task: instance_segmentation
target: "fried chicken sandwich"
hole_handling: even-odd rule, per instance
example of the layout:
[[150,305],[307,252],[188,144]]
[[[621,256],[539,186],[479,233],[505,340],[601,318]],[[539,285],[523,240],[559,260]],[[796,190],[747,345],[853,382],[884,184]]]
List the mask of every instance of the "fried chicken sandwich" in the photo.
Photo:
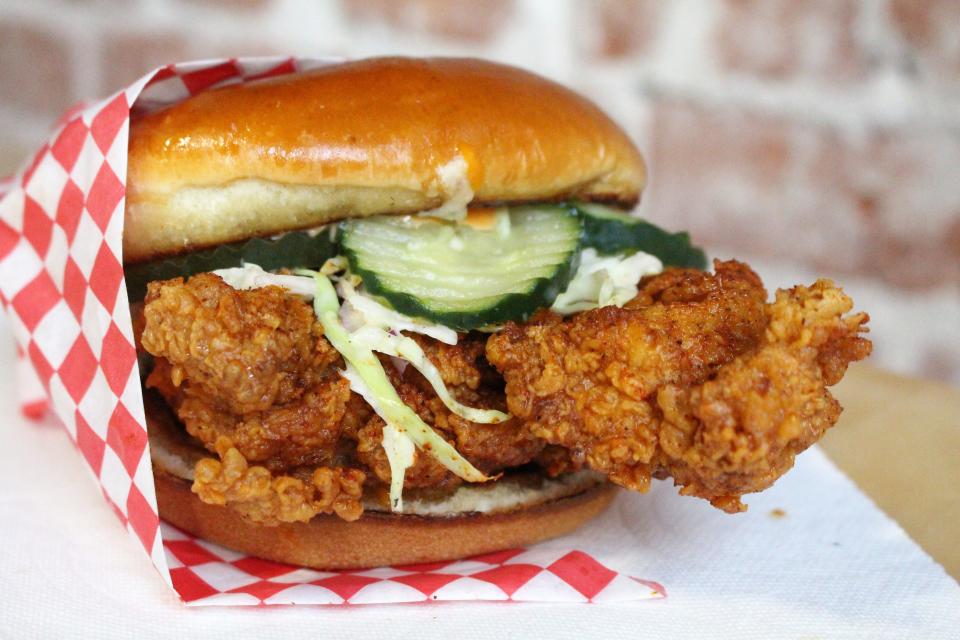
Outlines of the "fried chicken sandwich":
[[743,510],[742,495],[767,488],[837,420],[841,408],[827,389],[870,350],[863,313],[851,313],[852,301],[828,279],[778,292],[771,301],[756,273],[736,260],[707,262],[685,233],[670,233],[628,213],[639,201],[646,175],[642,157],[623,131],[587,100],[545,79],[516,69],[477,60],[393,58],[357,61],[206,92],[131,122],[124,244],[125,268],[142,371],[160,515],[178,527],[234,549],[274,560],[322,568],[373,566],[454,558],[532,542],[567,532],[602,511],[618,486],[644,493],[653,478],[672,479],[682,495],[698,497],[731,514]]

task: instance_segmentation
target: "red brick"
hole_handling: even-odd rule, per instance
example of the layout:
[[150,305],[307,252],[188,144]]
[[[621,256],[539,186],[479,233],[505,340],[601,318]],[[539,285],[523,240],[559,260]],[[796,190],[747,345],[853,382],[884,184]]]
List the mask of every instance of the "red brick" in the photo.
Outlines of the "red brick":
[[182,3],[187,4],[206,6],[213,9],[228,11],[238,10],[249,11],[260,11],[265,9],[271,4],[271,0],[190,0]]
[[100,94],[107,95],[133,82],[152,69],[174,62],[182,61],[189,58],[188,49],[188,40],[177,31],[145,31],[141,32],[131,29],[102,34],[100,48],[101,81]]
[[790,135],[788,126],[782,121],[741,112],[703,107],[680,101],[662,101],[655,106],[649,157],[650,187],[641,210],[651,219],[660,221],[670,228],[691,230],[698,242],[761,253],[769,247],[767,235],[757,223],[771,219],[779,223],[781,215],[770,212],[778,207],[779,193],[773,186],[784,184],[789,177]]
[[[195,41],[190,44],[186,57],[190,59],[213,58],[232,58],[248,56],[290,56],[289,46],[281,42],[271,42],[266,38],[261,39],[256,34],[239,38],[222,37],[217,39],[200,42]],[[324,50],[324,55],[334,55]]]
[[72,56],[67,42],[44,27],[20,22],[0,22],[0,102],[24,108],[43,115],[58,116],[73,102],[70,73]]
[[581,12],[587,35],[586,49],[590,55],[606,58],[620,58],[649,52],[656,33],[657,24],[665,4],[651,0],[583,0],[578,8]]
[[891,0],[888,6],[889,17],[894,29],[909,49],[908,54],[923,74],[934,81],[955,85],[960,84],[960,40],[957,36],[958,25],[960,25],[960,3],[955,0]]
[[651,187],[640,211],[670,228],[690,230],[696,241],[708,247],[808,264],[827,274],[857,273],[901,286],[920,288],[960,282],[960,194],[955,187],[955,170],[960,164],[960,135],[909,130],[874,131],[855,139],[833,129],[761,114],[666,100],[655,107],[650,158]]
[[152,69],[172,63],[195,59],[227,58],[245,56],[290,55],[290,50],[281,43],[270,43],[256,34],[242,38],[233,38],[214,29],[204,38],[188,38],[176,31],[152,32],[128,32],[107,34],[101,46],[101,63],[103,67],[103,79],[101,93],[105,95],[131,83]]
[[488,0],[484,2],[473,0],[341,0],[347,15],[353,19],[382,22],[400,30],[430,33],[450,38],[479,42],[493,39],[513,14],[513,0]]
[[901,286],[919,288],[947,283],[960,284],[960,192],[956,187],[956,167],[960,165],[960,134],[903,130],[877,131],[859,148],[845,158],[846,167],[838,179],[844,183],[852,196],[870,204],[866,224],[871,241],[865,245],[860,268],[864,273],[881,277],[886,281]]
[[853,0],[723,0],[715,32],[718,60],[725,69],[766,78],[784,78],[804,76],[840,81],[863,77],[866,69],[866,58],[858,47],[855,36],[858,3]]

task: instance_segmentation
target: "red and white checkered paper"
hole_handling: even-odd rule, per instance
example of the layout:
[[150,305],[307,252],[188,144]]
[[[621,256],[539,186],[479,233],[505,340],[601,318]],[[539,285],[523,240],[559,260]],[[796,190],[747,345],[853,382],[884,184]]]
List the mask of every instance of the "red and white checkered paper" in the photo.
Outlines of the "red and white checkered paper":
[[160,574],[188,604],[266,605],[271,604],[358,604],[461,600],[598,602],[648,599],[666,595],[661,585],[617,573],[581,550],[516,549],[459,561],[361,571],[322,572],[260,560],[217,547],[160,522],[158,517],[137,363],[122,264],[122,234],[130,115],[163,107],[208,89],[319,67],[330,61],[289,58],[245,58],[184,63],[162,67],[100,102],[75,108],[64,116],[49,139],[18,176],[0,183],[0,300],[6,308],[21,357],[18,370],[22,412],[37,419],[52,408],[93,471],[110,506],[149,555]]

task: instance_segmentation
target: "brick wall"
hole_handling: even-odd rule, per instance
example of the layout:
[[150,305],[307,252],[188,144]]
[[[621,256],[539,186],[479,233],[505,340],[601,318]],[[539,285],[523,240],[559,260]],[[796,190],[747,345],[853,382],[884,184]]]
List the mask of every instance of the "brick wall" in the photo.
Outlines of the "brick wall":
[[157,65],[179,59],[244,54],[369,55],[386,53],[480,55],[529,67],[586,92],[612,114],[640,144],[651,164],[651,185],[640,210],[647,216],[673,228],[687,228],[716,254],[747,256],[786,281],[805,273],[829,273],[871,304],[879,365],[960,382],[960,2],[953,0],[381,0],[35,0],[0,3],[0,171],[11,171],[63,109],[78,99],[105,94]]

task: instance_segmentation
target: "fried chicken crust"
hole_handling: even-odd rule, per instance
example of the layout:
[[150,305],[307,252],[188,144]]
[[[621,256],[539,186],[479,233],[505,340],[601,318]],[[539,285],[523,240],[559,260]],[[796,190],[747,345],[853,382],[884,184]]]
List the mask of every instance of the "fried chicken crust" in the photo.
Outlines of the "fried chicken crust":
[[852,301],[828,280],[819,280],[812,286],[777,292],[776,301],[767,308],[768,326],[759,348],[722,367],[715,378],[693,387],[664,386],[655,397],[663,417],[659,432],[660,449],[654,465],[673,477],[682,494],[701,497],[727,512],[743,511],[739,498],[742,494],[764,490],[793,465],[794,457],[819,439],[837,421],[842,408],[826,387],[839,381],[850,362],[868,357],[872,343],[859,336],[868,318],[864,313],[845,316],[852,308]]
[[672,271],[644,282],[638,297],[627,308],[607,307],[578,314],[565,321],[555,314],[542,314],[526,325],[510,324],[487,341],[487,358],[505,377],[508,410],[537,437],[568,450],[573,462],[608,474],[613,481],[642,492],[648,487],[652,469],[650,465],[657,450],[657,408],[646,400],[664,384],[690,385],[700,381],[758,341],[765,328],[764,307],[765,292],[759,279],[749,268],[738,263],[718,263],[716,275],[692,270]]
[[[373,414],[364,403],[350,402],[353,398],[348,382],[331,371],[329,375],[304,391],[298,399],[263,410],[237,414],[231,412],[201,390],[184,381],[178,388],[171,383],[171,364],[159,358],[146,381],[146,387],[157,389],[174,410],[188,432],[211,451],[215,451],[219,437],[227,437],[246,460],[260,463],[269,469],[281,471],[287,468],[313,464],[331,464],[337,456],[339,442],[345,435],[345,424]],[[356,407],[348,412],[348,406]]]
[[202,459],[196,465],[193,490],[206,504],[228,505],[249,520],[266,525],[273,525],[283,522],[307,522],[318,514],[335,514],[347,521],[357,520],[363,513],[362,501],[364,473],[357,469],[318,467],[297,477],[292,475],[275,475],[262,466],[250,466],[245,458],[232,444],[228,438],[221,436],[215,444],[220,460]]
[[[836,421],[841,408],[825,388],[839,381],[849,363],[869,355],[865,314],[848,315],[853,303],[829,281],[779,292],[770,305],[760,279],[745,264],[716,261],[714,274],[676,268],[641,281],[637,297],[622,308],[606,307],[564,318],[546,311],[524,324],[509,324],[497,335],[464,334],[454,346],[412,334],[457,400],[470,406],[510,411],[512,418],[496,425],[475,424],[450,412],[418,371],[384,356],[380,360],[401,398],[480,470],[490,474],[533,462],[553,475],[590,466],[627,488],[645,491],[652,477],[673,477],[684,494],[698,496],[727,511],[741,511],[740,496],[765,488],[792,466],[794,458]],[[160,392],[191,434],[218,456],[200,462],[194,489],[204,501],[226,505],[263,524],[303,520],[319,513],[335,513],[350,520],[361,515],[363,487],[382,492],[391,475],[381,442],[384,423],[338,373],[344,361],[324,337],[308,303],[275,287],[238,292],[211,273],[150,284],[145,302],[135,319],[142,348],[155,357],[146,385]],[[407,489],[444,493],[462,482],[429,456],[418,453],[404,480]]]
[[244,457],[277,471],[307,464],[331,464],[336,456],[351,393],[348,382],[338,375],[333,365],[343,365],[338,352],[326,341],[309,305],[289,295],[277,286],[250,291],[236,291],[213,274],[199,274],[185,282],[181,279],[150,283],[143,311],[142,347],[157,358],[155,366],[145,382],[148,388],[156,388],[176,412],[188,431],[213,452],[220,437],[227,437]]
[[252,291],[236,291],[212,273],[194,275],[186,283],[181,279],[149,283],[143,315],[145,323],[140,343],[147,352],[166,358],[173,367],[172,374],[175,386],[184,378],[220,405],[237,414],[263,410],[298,399],[319,373],[341,357],[327,341],[317,339],[323,332],[308,304],[286,293],[281,287],[266,287]]
[[716,275],[680,269],[646,280],[637,298],[622,309],[610,307],[585,312],[564,321],[549,315],[527,325],[510,324],[487,342],[487,358],[505,377],[508,409],[537,437],[568,450],[571,460],[605,473],[613,482],[644,492],[653,476],[671,475],[685,494],[698,496],[729,512],[741,511],[740,495],[764,489],[793,465],[794,456],[818,439],[836,420],[841,408],[825,388],[839,380],[849,362],[867,357],[871,343],[860,336],[868,317],[864,313],[845,317],[852,307],[850,299],[828,281],[779,293],[773,305],[764,304],[766,295],[758,277],[745,265],[732,261],[715,263]]
[[[520,466],[533,460],[546,443],[531,434],[519,421],[511,420],[492,425],[471,422],[451,412],[435,393],[429,383],[410,365],[399,371],[389,362],[384,362],[384,368],[402,400],[474,465],[486,474],[492,475],[506,468]],[[445,384],[458,401],[476,408],[506,410],[501,378],[486,361],[484,354],[486,337],[478,334],[467,334],[460,337],[457,345],[449,345],[421,336],[410,336],[421,345],[430,360],[435,363]],[[390,467],[381,443],[384,423],[379,416],[373,415],[360,431],[357,449],[358,458],[385,484],[390,483]],[[404,488],[421,489],[431,487],[447,491],[454,488],[462,482],[433,458],[416,451],[413,465],[405,475]]]
[[[255,463],[251,478],[270,472],[280,479],[293,468],[337,466],[357,468],[372,481],[390,484],[390,469],[381,444],[383,422],[338,373],[343,361],[326,339],[308,304],[274,287],[238,292],[213,274],[199,274],[186,281],[179,279],[151,283],[142,310],[136,315],[141,347],[155,357],[145,385],[159,392],[174,410],[188,432],[211,451],[222,455],[222,442],[229,441],[233,468],[239,459]],[[493,426],[473,423],[451,413],[413,366],[399,372],[387,357],[382,362],[403,400],[475,465],[489,474],[529,462],[544,445],[514,421]],[[471,406],[505,409],[500,376],[485,360],[485,335],[463,335],[454,347],[414,334],[455,398]],[[221,477],[221,462],[211,459],[204,463],[204,481],[194,486],[202,499],[218,501],[221,493],[233,508],[261,522],[288,521],[291,514],[264,516],[278,504],[269,490],[257,495],[256,500],[236,498],[246,481],[228,481]],[[405,487],[450,490],[462,482],[431,457],[417,452],[415,464],[406,474]],[[309,493],[309,481],[306,487],[285,483],[289,496]]]

